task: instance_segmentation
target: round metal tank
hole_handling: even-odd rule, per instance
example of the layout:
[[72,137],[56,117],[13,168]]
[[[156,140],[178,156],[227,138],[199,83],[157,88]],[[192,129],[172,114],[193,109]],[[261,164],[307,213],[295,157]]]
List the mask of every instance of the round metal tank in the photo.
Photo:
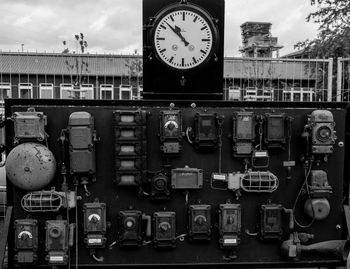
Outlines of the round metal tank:
[[6,175],[13,184],[21,189],[30,191],[42,189],[50,183],[54,177],[56,169],[56,161],[52,152],[44,145],[36,143],[24,143],[15,147],[8,155],[6,161]]

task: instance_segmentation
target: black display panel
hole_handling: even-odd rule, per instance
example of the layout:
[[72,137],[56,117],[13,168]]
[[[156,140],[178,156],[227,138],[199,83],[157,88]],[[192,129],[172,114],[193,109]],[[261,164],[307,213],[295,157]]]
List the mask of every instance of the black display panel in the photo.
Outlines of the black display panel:
[[[6,116],[10,117],[16,112],[26,112],[29,107],[34,107],[36,112],[42,112],[47,118],[45,132],[49,135],[43,141],[23,139],[17,145],[39,144],[51,151],[57,163],[56,171],[50,183],[36,191],[55,189],[61,196],[68,193],[61,187],[65,177],[68,190],[77,192],[76,206],[67,211],[63,204],[51,203],[52,207],[59,207],[57,211],[44,212],[38,204],[24,204],[23,199],[30,194],[35,198],[33,192],[14,185],[12,180],[7,177],[8,195],[8,205],[14,205],[14,221],[9,240],[9,259],[16,256],[29,267],[45,266],[60,263],[83,266],[181,265],[198,266],[204,265],[243,266],[267,266],[336,265],[344,263],[341,258],[312,244],[333,240],[345,240],[347,232],[343,210],[343,202],[347,203],[344,177],[346,110],[343,104],[262,103],[258,104],[225,102],[196,102],[195,109],[189,101],[176,101],[173,105],[168,101],[114,101],[20,100],[6,100]],[[62,130],[66,131],[70,121],[70,128],[80,128],[74,132],[87,138],[79,150],[84,150],[89,140],[94,142],[96,170],[72,173],[68,168],[72,154],[62,152]],[[165,155],[161,148],[164,142],[160,138],[160,120],[162,112],[171,110],[180,111],[182,136],[181,150],[177,154]],[[214,128],[219,128],[217,146],[208,150],[196,147],[190,129],[194,130],[196,113],[221,116],[222,123]],[[243,109],[247,112],[252,112],[255,137],[251,154],[234,155],[233,148],[244,146],[247,140],[242,134],[241,140],[233,139],[234,127],[233,118],[251,120],[244,114],[240,118]],[[310,245],[316,248],[314,252],[304,249],[293,258],[293,249],[295,244],[288,240],[293,232],[300,234],[302,246]],[[14,143],[14,121],[6,123],[7,156],[17,147]],[[260,158],[264,150],[268,152],[268,166],[264,168],[253,168],[251,157]],[[267,117],[283,114],[283,120],[273,122],[271,131],[278,128],[277,139],[266,131]],[[26,241],[27,236],[17,236],[26,229],[38,238],[27,245],[17,239]],[[277,141],[280,146],[271,148],[267,146],[269,139],[264,139],[266,134],[270,134],[273,145]],[[251,132],[251,125],[237,124],[242,128],[239,133]],[[41,166],[27,166],[34,173],[40,173]],[[307,180],[309,190],[307,194],[300,189]],[[34,205],[37,212],[28,212],[24,209]],[[71,234],[72,224],[76,225],[77,235]],[[321,247],[335,249],[328,241]],[[91,159],[91,151],[79,158]],[[303,242],[309,237],[305,233],[314,235],[307,244]],[[65,156],[66,171],[62,171],[63,156]],[[260,130],[261,115],[266,117]],[[277,124],[285,124],[283,133]],[[28,159],[36,158],[37,154],[28,155]],[[315,211],[310,210],[310,205],[315,205]],[[30,128],[29,122],[21,128]],[[299,194],[294,210],[290,212]],[[72,119],[84,119],[72,123]],[[342,241],[336,241],[341,248]]]

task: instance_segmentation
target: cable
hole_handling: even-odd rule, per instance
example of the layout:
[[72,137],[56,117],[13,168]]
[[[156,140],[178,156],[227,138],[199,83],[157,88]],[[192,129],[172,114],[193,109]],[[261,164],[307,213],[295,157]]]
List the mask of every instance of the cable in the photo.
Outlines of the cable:
[[[78,203],[77,199],[78,195],[76,195],[76,203],[75,211],[76,227],[76,237],[75,244],[76,242],[75,264],[76,264],[75,268],[77,269],[78,267],[78,238],[79,238],[78,235],[78,206],[77,202]],[[75,189],[76,194],[78,193],[78,187],[76,184]]]
[[113,246],[117,244],[117,241],[114,241],[108,246],[110,250],[114,247]]
[[296,205],[298,201],[303,190],[304,185],[305,185],[307,193],[310,199],[310,195],[309,188],[307,180],[311,171],[312,165],[312,161],[310,161],[310,165],[308,171],[306,167],[305,170],[305,178],[303,183],[296,198],[294,202],[292,211],[293,217],[294,220],[298,227],[303,228],[308,228],[312,226],[315,220],[314,213],[314,209],[312,205],[311,206],[313,214],[313,218],[312,218],[311,222],[306,225],[303,225],[296,219],[295,212]]
[[222,136],[223,132],[222,127],[222,121],[218,119],[218,127],[219,125],[218,132],[218,139],[219,155],[219,168],[218,166],[219,173],[221,173],[222,167]]
[[103,262],[104,261],[104,257],[98,257],[94,254],[91,255],[94,260],[98,262]]
[[[68,193],[66,189],[65,194],[66,198],[65,196],[66,203],[65,201],[66,205],[66,212],[67,216],[66,216],[68,224],[68,227],[70,227],[69,209],[68,203],[67,199],[68,201]],[[70,247],[68,249],[68,255],[69,259],[68,266],[69,269],[71,268],[71,258],[70,260],[71,255],[69,254],[71,254]],[[77,205],[76,206],[77,208]]]
[[185,237],[189,235],[187,234],[181,234],[177,236],[176,235],[175,240],[184,241]]
[[91,194],[88,189],[87,186],[87,184],[83,184],[85,192],[85,196],[89,197]]
[[146,196],[150,196],[150,194],[144,191],[142,191],[142,194]]
[[193,142],[190,138],[189,132],[193,131],[192,130],[192,128],[191,127],[187,127],[186,131],[186,135],[187,141],[191,144],[193,144]]
[[252,236],[258,236],[258,233],[256,232],[252,233],[254,232],[250,232],[247,228],[245,231],[245,232],[247,235]]

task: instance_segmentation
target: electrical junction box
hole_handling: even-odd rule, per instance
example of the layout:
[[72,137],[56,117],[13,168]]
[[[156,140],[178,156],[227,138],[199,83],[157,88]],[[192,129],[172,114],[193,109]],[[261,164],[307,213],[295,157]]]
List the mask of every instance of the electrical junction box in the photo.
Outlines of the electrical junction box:
[[173,169],[171,171],[171,183],[172,189],[201,189],[203,186],[203,172],[201,169],[193,168],[189,168],[187,165],[186,167]]
[[286,117],[285,113],[266,113],[265,115],[266,121],[265,136],[264,140],[267,145],[268,148],[282,148],[286,142],[285,126],[286,124]]
[[68,262],[68,247],[69,233],[68,222],[65,220],[47,220],[46,223],[46,249],[47,254],[46,258],[49,265],[66,265]]
[[160,151],[165,155],[175,155],[179,154],[182,149],[183,132],[182,131],[182,116],[181,111],[177,110],[162,110],[159,115],[160,121],[160,133],[159,135],[161,143]]
[[84,219],[84,233],[86,234],[86,238],[83,240],[88,248],[101,248],[105,247],[106,241],[106,237],[104,236],[106,232],[107,228],[106,215],[106,203],[93,202],[95,203],[85,203],[83,207]]
[[118,229],[119,233],[118,240],[120,247],[141,247],[142,243],[142,212],[135,210],[126,210],[124,211],[120,211],[119,213],[118,224],[119,222]]
[[114,123],[117,125],[133,125],[131,126],[138,125],[145,125],[147,121],[147,112],[143,110],[117,110],[115,111],[114,112]]
[[220,131],[219,130],[224,119],[216,114],[218,113],[211,113],[213,114],[208,113],[204,114],[205,113],[196,113],[194,119],[195,126],[194,129],[194,144],[196,148],[201,149],[213,149],[218,147]]
[[36,252],[38,248],[38,225],[37,220],[31,219],[18,219],[14,221],[15,237],[15,250],[16,254],[15,257],[15,261],[19,264],[34,264],[37,260],[37,256]]
[[263,240],[271,240],[275,239],[280,240],[282,236],[283,233],[282,228],[282,212],[283,208],[282,205],[278,204],[264,204],[266,205],[261,205],[260,212],[261,220],[260,235]]
[[70,169],[70,174],[88,174],[93,175],[96,173],[95,150],[95,144],[96,136],[94,124],[94,119],[89,112],[80,111],[82,112],[75,112],[70,115],[68,124],[69,140],[69,147]]
[[210,240],[211,238],[211,205],[205,205],[199,204],[197,205],[190,205],[189,208],[189,236],[190,240],[196,241],[201,240]]
[[222,248],[231,248],[236,247],[240,244],[241,226],[241,204],[219,204],[219,230],[220,236],[219,243]]
[[254,112],[235,112],[233,116],[233,137],[232,135],[234,145],[233,148],[233,155],[236,157],[250,157],[253,150],[253,143],[255,139],[255,127]]
[[47,119],[46,115],[42,112],[36,112],[34,108],[30,108],[25,112],[14,112],[11,118],[14,123],[14,142],[15,144],[22,140],[31,140],[44,141],[47,136],[45,131],[45,127],[47,124]]
[[154,221],[153,228],[154,228],[153,233],[153,239],[154,247],[157,248],[168,248],[170,247],[175,248],[176,246],[176,213],[174,212],[155,212],[153,215],[153,223]]

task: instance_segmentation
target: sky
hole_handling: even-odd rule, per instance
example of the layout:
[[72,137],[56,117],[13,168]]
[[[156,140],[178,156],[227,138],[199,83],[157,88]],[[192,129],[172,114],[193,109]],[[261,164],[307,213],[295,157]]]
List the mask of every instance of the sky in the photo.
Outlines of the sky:
[[[0,51],[22,51],[23,43],[23,51],[54,52],[62,52],[64,48],[63,41],[67,42],[67,46],[71,51],[76,49],[74,34],[83,33],[88,44],[87,52],[94,53],[131,54],[136,50],[142,53],[142,0],[0,0]],[[272,27],[271,31],[273,36],[278,37],[279,44],[285,47],[280,51],[280,55],[284,55],[294,51],[293,44],[308,38],[313,39],[317,34],[317,24],[311,22],[307,23],[305,18],[315,8],[310,6],[310,0],[226,0],[225,17],[225,56],[241,56],[238,50],[242,42],[240,30],[240,25],[247,21],[272,22]]]

